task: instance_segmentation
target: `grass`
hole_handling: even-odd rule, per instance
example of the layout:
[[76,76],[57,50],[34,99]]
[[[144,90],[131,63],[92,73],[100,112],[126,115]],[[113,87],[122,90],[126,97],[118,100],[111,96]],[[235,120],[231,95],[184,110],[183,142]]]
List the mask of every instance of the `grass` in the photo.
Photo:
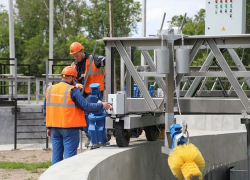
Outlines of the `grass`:
[[51,166],[51,161],[42,162],[34,163],[29,163],[17,162],[1,161],[0,162],[0,168],[5,169],[24,169],[28,171],[31,171],[33,173],[37,173],[37,169],[40,168],[49,168],[47,167]]

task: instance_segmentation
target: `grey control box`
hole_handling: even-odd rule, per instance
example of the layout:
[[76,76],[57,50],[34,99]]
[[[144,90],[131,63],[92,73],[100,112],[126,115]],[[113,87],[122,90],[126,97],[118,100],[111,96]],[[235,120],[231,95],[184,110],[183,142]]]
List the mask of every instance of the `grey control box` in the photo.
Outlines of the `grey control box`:
[[246,0],[206,0],[206,7],[205,28],[205,35],[224,35],[241,34],[245,34],[246,26]]
[[112,104],[112,105],[108,111],[109,114],[125,114],[125,94],[120,93],[122,94],[116,93],[118,94],[108,94],[108,102],[111,102]]

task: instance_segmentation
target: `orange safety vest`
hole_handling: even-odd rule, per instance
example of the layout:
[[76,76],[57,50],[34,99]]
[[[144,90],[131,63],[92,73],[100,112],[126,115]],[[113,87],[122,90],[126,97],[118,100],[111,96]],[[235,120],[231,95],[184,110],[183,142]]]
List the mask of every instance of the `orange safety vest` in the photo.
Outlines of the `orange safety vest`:
[[[103,78],[103,74],[101,70],[101,68],[97,68],[94,63],[94,58],[92,61],[92,72],[89,74],[88,79],[85,86],[85,90],[83,90],[87,93],[90,93],[91,91],[91,90],[89,86],[90,84],[95,83],[99,83],[100,85],[100,91],[106,90],[105,89]],[[89,63],[89,59],[86,59],[85,69],[84,78],[85,78],[88,71]],[[75,63],[73,62],[71,65],[71,66],[76,67]]]
[[[95,83],[99,83],[100,85],[100,91],[103,91],[105,88],[103,78],[103,74],[100,68],[96,68],[95,63],[94,65],[94,60],[92,60],[92,72],[89,74],[88,79],[86,83],[85,90],[86,93],[90,93],[91,92],[91,88],[89,86],[90,84]],[[84,76],[85,78],[88,70],[89,64],[89,59],[86,59],[85,72]]]
[[46,127],[55,127],[66,128],[83,127],[87,126],[86,123],[84,111],[77,107],[76,106],[74,102],[72,100],[70,94],[71,89],[75,87],[73,86],[63,82],[57,83],[59,84],[49,86],[46,91]]

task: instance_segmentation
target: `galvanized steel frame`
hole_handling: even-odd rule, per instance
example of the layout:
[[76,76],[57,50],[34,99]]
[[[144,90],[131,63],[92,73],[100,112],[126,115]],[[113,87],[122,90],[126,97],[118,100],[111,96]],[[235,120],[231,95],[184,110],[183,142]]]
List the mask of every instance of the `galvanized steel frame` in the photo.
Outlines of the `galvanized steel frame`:
[[[176,78],[178,85],[185,76],[185,78],[192,77],[196,77],[192,82],[190,87],[187,91],[181,91],[181,95],[186,92],[185,97],[193,97],[194,93],[197,89],[204,76],[205,78],[201,87],[197,92],[202,95],[207,94],[207,91],[202,90],[208,77],[227,77],[233,88],[231,88],[226,92],[229,94],[237,95],[243,104],[248,113],[249,111],[250,104],[245,93],[242,88],[237,79],[239,77],[244,77],[247,84],[250,85],[250,80],[246,77],[250,77],[250,73],[246,69],[233,48],[237,48],[241,47],[246,48],[250,48],[250,35],[240,35],[232,36],[228,35],[226,36],[188,36],[184,37],[184,46],[191,49],[190,54],[190,66],[199,50],[200,49],[210,47],[211,51],[203,65],[198,72],[191,72],[185,75],[178,74]],[[133,79],[140,84],[138,85],[153,112],[156,108],[155,104],[149,95],[145,86],[142,81],[140,76],[149,76],[155,74],[156,68],[147,50],[152,49],[156,49],[161,47],[161,39],[158,37],[147,37],[145,38],[105,38],[103,39],[106,44],[107,69],[106,74],[107,79],[106,84],[106,94],[111,93],[110,88],[115,81],[110,81],[111,77],[110,71],[108,70],[110,66],[108,61],[110,52],[110,48],[116,47],[123,58],[128,69],[133,72]],[[169,100],[174,98],[173,93],[174,89],[173,76],[173,70],[170,66],[170,73],[166,75],[165,81],[161,76],[155,76],[156,82],[163,90],[166,95],[166,112],[173,112],[173,100]],[[140,50],[147,61],[152,72],[140,73],[135,70],[131,61],[131,54],[127,53],[125,49],[127,46],[127,52],[129,48]],[[226,48],[234,61],[239,71],[232,71],[220,51],[220,48]],[[215,56],[224,72],[207,71]],[[169,48],[171,52],[171,40],[166,36],[163,45]],[[175,44],[174,48],[177,50],[182,43],[181,39],[175,38],[174,44]],[[211,91],[211,94],[216,94],[221,95],[220,91]],[[131,90],[133,84],[129,83],[127,87]],[[170,61],[172,58],[172,52],[170,54]],[[131,98],[131,91],[130,94],[126,96]]]
[[[186,98],[180,98],[180,106],[184,114],[194,113],[207,114],[224,114],[229,113],[234,114],[240,114],[243,109],[250,115],[250,103],[246,94],[243,90],[241,84],[239,84],[238,77],[243,77],[249,87],[250,80],[245,77],[250,77],[250,73],[246,69],[233,48],[250,48],[250,35],[238,35],[232,36],[228,35],[226,36],[192,36],[184,37],[184,47],[190,49],[190,67],[199,49],[211,48],[211,51],[198,72],[191,72],[185,75],[180,74],[176,75],[177,87],[183,79],[187,78],[191,85],[189,89],[180,93]],[[111,47],[116,47],[118,50],[126,65],[143,94],[145,100],[141,100],[136,103],[136,99],[130,99],[130,101],[137,105],[146,101],[150,108],[151,109],[145,108],[145,111],[150,111],[155,113],[156,107],[155,101],[150,97],[139,75],[146,76],[150,75],[150,73],[138,73],[134,67],[130,55],[126,52],[125,47],[130,48],[134,48],[141,51],[144,57],[147,61],[152,72],[156,73],[156,68],[152,60],[147,51],[150,49],[159,49],[162,45],[162,39],[158,37],[151,37],[147,38],[104,38],[104,42],[106,43],[106,56],[108,67],[106,66],[109,78],[112,70],[110,65],[111,61],[110,51]],[[174,94],[174,67],[172,66],[173,62],[174,51],[172,51],[172,43],[174,43],[174,49],[178,49],[183,43],[179,35],[169,34],[163,37],[163,46],[165,46],[169,49],[170,73],[166,75],[164,82],[163,77],[155,76],[156,81],[160,87],[164,89],[165,111],[165,127],[168,127],[174,123],[174,113],[176,112]],[[204,79],[198,93],[200,95],[204,94],[203,88],[208,80],[208,77],[227,77],[232,87],[225,93],[230,94],[237,94],[239,99],[221,98],[214,99],[208,96],[211,94],[224,94],[226,91],[206,91],[209,92],[206,98],[192,98],[202,80],[202,76]],[[239,71],[232,71],[221,52],[222,48],[227,49],[234,62]],[[222,72],[208,71],[210,65],[215,57],[218,62],[220,67],[223,71]],[[168,139],[165,134],[165,145],[162,149],[162,152],[167,154],[171,152],[169,145]],[[113,81],[106,79],[107,94],[112,93],[111,88]],[[196,77],[192,82],[188,77]],[[135,105],[133,111],[137,112]],[[128,87],[131,91],[132,86]],[[129,122],[133,119],[129,118]]]

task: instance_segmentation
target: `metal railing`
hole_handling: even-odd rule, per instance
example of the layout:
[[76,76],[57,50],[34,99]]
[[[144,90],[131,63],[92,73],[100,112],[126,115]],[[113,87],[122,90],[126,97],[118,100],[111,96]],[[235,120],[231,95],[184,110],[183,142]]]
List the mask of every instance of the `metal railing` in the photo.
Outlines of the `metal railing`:
[[[0,58],[0,61],[6,61],[2,63],[0,63],[0,101],[4,101],[13,99],[14,97],[19,100],[23,100],[28,101],[28,104],[30,104],[31,97],[35,97],[36,98],[36,102],[38,105],[40,98],[44,98],[45,90],[45,78],[33,78],[35,77],[29,75],[31,75],[31,66],[28,64],[16,64],[16,59],[10,58]],[[27,72],[22,74],[17,74],[18,69],[18,67],[20,72],[20,67],[25,67],[27,68]],[[15,73],[13,74],[9,74],[9,70],[7,69],[11,66],[15,66]],[[35,83],[35,87],[36,87],[34,95],[32,92],[32,87],[31,89],[33,83]],[[42,94],[40,94],[40,87],[41,81],[43,87]],[[15,60],[14,65],[13,63],[9,63],[7,62],[11,60]],[[20,88],[22,88],[22,93],[17,93]]]
[[[17,59],[15,58],[0,58],[0,61],[4,61],[8,60],[10,61],[14,61],[14,69],[13,76],[15,76],[11,79],[9,79],[10,81],[8,82],[11,82],[11,85],[8,86],[12,86],[13,86],[13,82],[14,82],[14,89],[15,99],[17,99]],[[8,93],[13,94],[13,89],[13,87],[11,89],[12,91]],[[5,82],[3,86],[5,89],[6,85]],[[1,81],[5,79],[0,77]],[[12,99],[11,97],[12,101],[14,99],[12,94]],[[2,81],[1,84],[2,86]]]
[[[47,59],[46,62],[46,72],[45,76],[46,76],[45,80],[46,78],[45,82],[46,88],[51,81],[52,85],[54,81],[60,80],[61,76],[60,78],[56,77],[51,77],[54,73],[54,68],[57,67],[61,67],[70,66],[70,63],[66,64],[54,64],[54,62],[71,62],[71,63],[76,59]],[[49,63],[50,61],[53,62],[52,68],[51,72],[53,73],[51,74],[49,74]],[[59,75],[61,73],[60,71]]]

